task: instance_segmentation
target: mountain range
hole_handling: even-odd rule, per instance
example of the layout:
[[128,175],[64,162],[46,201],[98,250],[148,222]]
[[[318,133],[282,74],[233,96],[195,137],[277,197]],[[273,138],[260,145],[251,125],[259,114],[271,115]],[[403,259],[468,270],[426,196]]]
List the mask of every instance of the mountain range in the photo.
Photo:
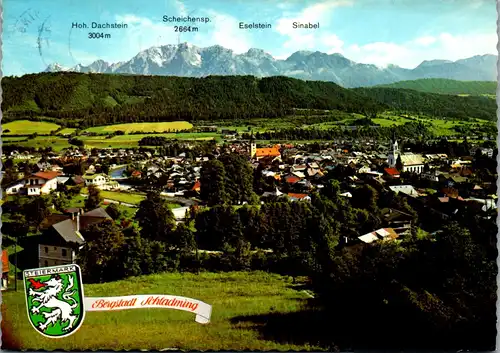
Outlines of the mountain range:
[[87,66],[77,65],[71,68],[66,68],[56,63],[48,66],[45,72],[57,72],[61,71],[147,75],[202,77],[213,75],[250,75],[259,77],[284,76],[306,80],[334,82],[344,87],[364,87],[425,78],[442,78],[466,81],[497,81],[497,56],[488,54],[455,61],[439,60],[424,61],[414,69],[408,69],[393,65],[382,68],[372,64],[357,63],[337,53],[328,54],[317,51],[297,51],[284,60],[277,60],[263,50],[253,48],[242,54],[236,54],[231,50],[218,45],[202,48],[186,43],[175,45],[167,45],[150,48],[140,52],[127,62],[109,63],[100,59]]

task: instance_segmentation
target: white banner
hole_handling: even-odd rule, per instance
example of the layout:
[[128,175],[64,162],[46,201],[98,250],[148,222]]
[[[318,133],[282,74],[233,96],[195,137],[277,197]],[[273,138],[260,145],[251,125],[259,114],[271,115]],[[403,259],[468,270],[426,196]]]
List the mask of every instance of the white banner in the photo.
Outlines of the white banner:
[[209,323],[213,306],[198,300],[184,297],[168,295],[157,295],[149,294],[147,295],[138,295],[111,297],[85,297],[84,300],[85,311],[105,311],[146,308],[160,308],[181,310],[191,312],[196,314],[195,322],[204,324]]

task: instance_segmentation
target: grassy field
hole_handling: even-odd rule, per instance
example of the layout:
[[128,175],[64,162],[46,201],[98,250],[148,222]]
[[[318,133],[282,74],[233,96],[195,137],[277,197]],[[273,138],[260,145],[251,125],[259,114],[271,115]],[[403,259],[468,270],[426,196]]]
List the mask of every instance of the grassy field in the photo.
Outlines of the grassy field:
[[188,140],[209,140],[220,136],[216,133],[165,133],[163,134],[144,134],[122,135],[114,136],[111,138],[107,138],[104,136],[82,136],[78,138],[83,140],[86,147],[93,148],[130,148],[139,146],[139,142],[142,138],[147,137],[160,136],[171,139]]
[[10,134],[29,135],[34,133],[43,134],[48,134],[52,131],[57,130],[60,126],[54,123],[39,121],[18,120],[16,121],[10,122],[2,125],[3,131],[8,130],[10,131],[4,134]]
[[[107,199],[117,201],[134,205],[139,205],[140,202],[146,198],[145,194],[114,191],[100,191],[100,194],[103,199]],[[168,203],[170,209],[181,207],[181,205],[174,203]],[[83,188],[81,191],[82,194],[87,194],[89,189]],[[76,205],[71,207],[77,207]]]
[[169,309],[137,309],[109,312],[88,312],[80,329],[72,335],[60,340],[46,338],[34,331],[27,318],[24,295],[22,291],[14,292],[10,291],[3,294],[2,317],[2,338],[4,349],[27,350],[50,350],[59,349],[69,350],[158,350],[168,348],[175,348],[185,350],[308,350],[320,350],[322,348],[307,344],[296,345],[263,337],[259,332],[259,328],[266,323],[255,323],[249,317],[258,317],[264,320],[267,315],[279,313],[290,313],[300,311],[308,297],[307,293],[294,289],[290,278],[259,272],[231,272],[233,273],[163,274],[144,276],[106,284],[85,285],[85,295],[90,297],[141,294],[170,294],[195,298],[213,306],[211,322],[205,325],[196,323],[192,313]]
[[178,121],[174,122],[162,122],[140,123],[135,123],[121,124],[102,126],[92,127],[84,130],[88,132],[103,133],[111,133],[117,131],[124,131],[125,133],[136,132],[140,131],[143,132],[160,132],[191,129],[194,126],[190,123],[185,121]]
[[76,129],[74,128],[65,128],[61,130],[56,134],[61,135],[71,134],[76,131]]
[[[241,133],[247,132],[250,125],[253,132],[260,132],[299,127],[304,128],[327,129],[344,125],[355,125],[355,121],[363,116],[344,113],[338,116],[336,114],[332,121],[313,124],[307,123],[307,119],[299,116],[295,117],[290,116],[276,119],[252,119],[240,124],[220,121],[212,124],[217,126],[219,130],[225,129],[236,130]],[[151,134],[120,135],[109,138],[105,136],[81,136],[77,138],[83,140],[86,148],[135,148],[139,146],[139,141],[145,137],[161,136],[170,139],[197,141],[210,140],[214,139],[219,142],[222,140],[220,133],[215,132],[165,133],[158,132]],[[404,118],[392,112],[384,112],[372,121],[383,127],[395,126],[418,121],[428,124],[432,132],[437,136],[451,136],[456,135],[454,128],[458,126],[468,126],[472,124],[493,124],[495,123],[477,119],[475,121],[467,122],[440,119],[429,117],[412,117]],[[71,133],[75,129],[63,129],[55,136],[41,136],[22,142],[17,142],[25,138],[19,137],[9,138],[7,134],[4,138],[4,144],[9,145],[15,145],[23,147],[32,147],[39,148],[52,147],[54,151],[58,152],[71,146],[66,138],[62,138],[61,134]],[[118,130],[129,131],[164,131],[170,129],[189,128],[193,126],[186,122],[167,122],[165,123],[134,123],[95,127],[85,130],[93,132],[110,132]],[[24,121],[5,124],[4,128],[9,124],[20,124]],[[42,122],[38,124],[50,124],[57,128],[56,124]],[[36,124],[38,122],[30,122]]]
[[71,146],[66,138],[59,137],[55,136],[39,136],[24,142],[19,142],[5,143],[8,144],[12,144],[17,146],[28,147],[41,148],[51,147],[54,151],[58,152],[62,150]]
[[127,193],[108,191],[101,191],[100,194],[102,198],[107,199],[113,200],[130,204],[137,205],[143,200],[147,197],[141,194]]
[[23,136],[10,137],[8,136],[2,136],[2,142],[6,143],[10,142],[19,141],[27,139],[27,137]]

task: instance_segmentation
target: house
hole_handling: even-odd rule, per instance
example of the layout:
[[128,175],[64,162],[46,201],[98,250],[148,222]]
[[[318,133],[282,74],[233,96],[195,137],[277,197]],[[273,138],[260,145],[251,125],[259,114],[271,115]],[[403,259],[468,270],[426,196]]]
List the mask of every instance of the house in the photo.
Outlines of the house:
[[24,186],[24,180],[21,180],[14,182],[5,187],[5,191],[7,195],[14,195],[19,193],[20,191]]
[[9,267],[9,263],[8,254],[7,250],[2,250],[2,274],[1,291],[6,290],[8,289],[8,285],[9,279],[8,281]]
[[274,192],[265,192],[260,196],[264,198],[271,197],[278,197],[284,194],[277,188],[276,189]]
[[294,175],[288,175],[284,178],[286,183],[290,184],[294,184],[300,181],[301,179],[298,177]]
[[48,194],[52,191],[57,189],[57,177],[62,173],[51,171],[46,172],[40,172],[32,174],[31,176],[25,179],[25,183],[24,187],[28,196],[39,195],[44,194]]
[[410,196],[416,196],[420,195],[418,193],[412,185],[396,185],[392,186],[389,186],[390,190],[397,194],[400,192]]
[[399,237],[397,233],[391,228],[381,228],[377,230],[363,235],[357,238],[361,241],[366,244],[369,244],[380,240],[387,241],[393,240],[398,238]]
[[201,188],[201,184],[199,180],[197,180],[191,190],[192,191],[198,192],[199,193]]
[[66,181],[65,185],[71,186],[82,185],[82,187],[85,183],[85,179],[81,176],[77,175],[70,178]]
[[357,172],[361,174],[364,173],[368,173],[372,170],[371,169],[368,165],[363,165],[363,166],[359,168]]
[[36,171],[48,171],[52,169],[52,165],[49,162],[43,161],[36,163],[34,167]]
[[101,207],[85,213],[81,209],[73,208],[65,211],[65,214],[53,214],[48,217],[42,222],[41,227],[43,231],[38,247],[38,257],[39,267],[43,267],[61,265],[74,263],[78,252],[85,244],[85,240],[79,231],[87,229],[91,225],[100,223],[107,219],[112,219]]
[[102,174],[94,174],[92,175],[87,175],[83,176],[83,177],[85,181],[85,185],[88,186],[92,185],[97,186],[101,186],[107,183],[108,182],[108,178],[106,175]]
[[394,168],[384,168],[384,171],[387,176],[391,178],[399,178],[400,176],[400,174],[398,170]]
[[432,169],[427,172],[425,172],[421,173],[421,178],[435,182],[438,182],[439,180],[439,174],[438,170],[434,169]]
[[413,219],[413,216],[405,212],[395,209],[391,208],[381,209],[382,216],[386,227],[393,229],[396,233],[405,232],[411,228]]
[[291,201],[311,201],[311,197],[307,194],[289,193],[288,192],[288,197],[290,197]]

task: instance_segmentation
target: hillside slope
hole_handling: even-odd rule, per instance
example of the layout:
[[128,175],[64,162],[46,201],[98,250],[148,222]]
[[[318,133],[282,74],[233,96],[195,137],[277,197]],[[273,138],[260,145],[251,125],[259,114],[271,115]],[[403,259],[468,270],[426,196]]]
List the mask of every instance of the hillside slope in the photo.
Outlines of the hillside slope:
[[46,73],[34,75],[27,75],[20,78],[4,78],[3,83],[4,95],[3,110],[8,118],[41,115],[63,119],[79,119],[84,127],[119,122],[230,119],[243,119],[255,117],[275,117],[290,114],[293,108],[316,109],[333,109],[360,113],[381,111],[387,108],[383,105],[330,82],[306,81],[283,77],[258,78],[251,76],[212,76],[200,78],[152,76],[129,76],[102,74],[59,73]]
[[293,114],[295,109],[337,110],[369,116],[388,110],[398,110],[411,113],[420,113],[457,119],[480,118],[494,121],[496,117],[496,103],[493,99],[484,97],[464,97],[426,93],[410,90],[387,88],[371,88],[345,89],[331,82],[307,81],[280,76],[261,78],[250,76],[210,76],[201,78],[73,73],[45,73],[13,78],[3,78],[3,101],[4,123],[14,120],[45,116],[66,127],[86,127],[118,123],[170,121],[183,120],[191,121],[204,120],[267,118],[280,117]]
[[461,96],[437,94],[428,93],[405,89],[377,87],[371,88],[362,88],[354,89],[354,91],[388,106],[395,110],[411,113],[424,114],[437,117],[445,117],[459,120],[480,119],[495,121],[497,106],[495,100],[484,96]]
[[497,82],[491,81],[460,81],[447,79],[432,78],[428,79],[423,79],[406,81],[402,81],[390,84],[375,86],[378,87],[395,88],[410,89],[430,93],[434,93],[456,95],[462,94],[467,95],[496,95],[497,86]]

